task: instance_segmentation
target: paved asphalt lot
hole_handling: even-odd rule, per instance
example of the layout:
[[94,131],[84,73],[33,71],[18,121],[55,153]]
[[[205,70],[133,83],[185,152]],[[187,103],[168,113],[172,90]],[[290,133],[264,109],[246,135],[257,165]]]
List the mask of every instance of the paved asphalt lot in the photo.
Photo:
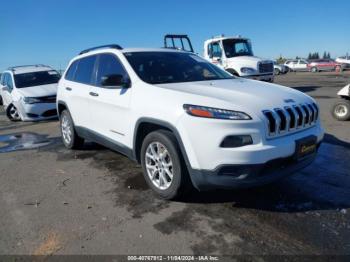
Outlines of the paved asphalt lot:
[[350,73],[339,75],[335,73],[292,73],[277,77],[276,82],[305,92],[317,99],[322,111],[321,116],[327,133],[318,157],[313,165],[285,180],[262,188],[237,191],[218,191],[206,193],[194,193],[183,202],[169,202],[158,199],[147,187],[143,179],[140,167],[121,155],[94,144],[87,144],[82,151],[70,151],[65,149],[60,140],[57,121],[42,123],[10,123],[0,110],[0,254],[180,254],[327,254],[350,254],[350,122],[338,122],[332,119],[329,112],[338,90],[350,81]]

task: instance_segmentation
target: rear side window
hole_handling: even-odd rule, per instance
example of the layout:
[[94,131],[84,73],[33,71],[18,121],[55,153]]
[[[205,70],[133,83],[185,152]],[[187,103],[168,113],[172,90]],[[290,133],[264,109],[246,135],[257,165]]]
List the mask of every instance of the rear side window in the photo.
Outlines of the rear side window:
[[65,76],[65,79],[70,81],[74,81],[74,79],[75,75],[79,60],[77,60],[73,62],[69,68]]
[[93,56],[91,56],[80,59],[77,67],[74,79],[74,81],[85,84],[92,84],[93,79],[93,75],[96,58],[97,56],[95,55]]
[[100,55],[99,56],[97,74],[96,85],[101,87],[102,86],[102,82],[106,76],[115,75],[119,75],[123,76],[124,80],[128,78],[128,74],[119,60],[115,55],[109,54],[102,54]]

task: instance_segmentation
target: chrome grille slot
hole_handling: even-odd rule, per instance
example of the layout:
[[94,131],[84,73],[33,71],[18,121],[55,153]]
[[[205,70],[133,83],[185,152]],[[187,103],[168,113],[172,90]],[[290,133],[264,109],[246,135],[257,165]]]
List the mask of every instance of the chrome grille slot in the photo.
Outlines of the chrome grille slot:
[[312,105],[308,104],[308,107],[311,111],[311,119],[310,117],[311,120],[310,121],[311,123],[314,122],[315,118],[315,111]]
[[298,106],[294,106],[294,108],[298,115],[297,128],[301,128],[299,127],[303,126],[303,114],[301,110]]
[[264,114],[268,120],[269,135],[270,134],[275,134],[276,130],[276,124],[275,119],[272,112],[270,111],[264,111]]
[[312,104],[315,110],[315,121],[318,120],[319,112],[318,106],[314,103]]
[[304,117],[304,125],[308,124],[309,122],[310,115],[309,111],[305,105],[302,105],[301,107],[304,111],[305,112]]
[[305,129],[316,124],[318,117],[319,113],[317,105],[313,103],[314,104],[303,104],[297,105],[287,106],[283,108],[276,108],[272,110],[264,110],[263,113],[265,117],[268,134],[269,138],[278,137],[290,133],[299,131],[301,129]]
[[283,110],[278,108],[276,109],[275,110],[275,111],[278,115],[280,119],[279,131],[280,132],[286,131],[287,127],[287,120],[286,115],[285,115]]
[[290,130],[294,129],[296,125],[296,120],[297,120],[296,116],[296,112],[293,111],[292,108],[286,107],[286,109],[285,107],[286,111],[289,115],[290,120],[289,129]]

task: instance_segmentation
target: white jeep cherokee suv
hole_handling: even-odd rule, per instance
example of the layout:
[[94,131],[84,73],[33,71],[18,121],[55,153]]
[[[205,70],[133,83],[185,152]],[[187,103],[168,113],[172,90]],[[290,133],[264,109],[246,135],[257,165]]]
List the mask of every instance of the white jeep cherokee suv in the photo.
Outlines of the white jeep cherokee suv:
[[8,118],[13,121],[20,121],[18,120],[29,121],[46,120],[48,119],[57,118],[56,102],[57,84],[60,78],[59,73],[50,67],[43,65],[31,65],[29,66],[21,66],[11,67],[2,73],[0,83],[0,101],[3,105]]
[[177,197],[191,185],[198,189],[250,187],[269,183],[307,166],[313,161],[324,134],[320,121],[318,107],[312,98],[298,91],[283,86],[235,77],[207,61],[192,53],[166,49],[122,49],[118,44],[93,48],[83,51],[71,61],[59,84],[57,98],[57,107],[60,119],[63,142],[67,148],[75,148],[81,145],[85,138],[104,145],[129,157],[142,165],[145,179],[150,187],[161,196],[168,199]]

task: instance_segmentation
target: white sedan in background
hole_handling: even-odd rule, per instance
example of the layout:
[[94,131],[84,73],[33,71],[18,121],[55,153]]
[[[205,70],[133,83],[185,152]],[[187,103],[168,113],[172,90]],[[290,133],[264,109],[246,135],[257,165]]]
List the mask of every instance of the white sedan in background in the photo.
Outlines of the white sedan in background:
[[41,65],[33,65],[29,66],[23,66],[11,67],[2,73],[0,81],[0,101],[3,105],[7,116],[11,121],[34,121],[51,119],[57,117],[56,103],[57,85],[60,78],[60,74],[49,66]]
[[308,71],[308,66],[307,68],[308,62],[308,61],[304,59],[295,59],[293,60],[287,60],[284,65],[289,68],[290,71]]
[[335,61],[340,64],[341,64],[343,69],[349,69],[350,67],[350,55],[346,55],[346,56],[337,57]]

